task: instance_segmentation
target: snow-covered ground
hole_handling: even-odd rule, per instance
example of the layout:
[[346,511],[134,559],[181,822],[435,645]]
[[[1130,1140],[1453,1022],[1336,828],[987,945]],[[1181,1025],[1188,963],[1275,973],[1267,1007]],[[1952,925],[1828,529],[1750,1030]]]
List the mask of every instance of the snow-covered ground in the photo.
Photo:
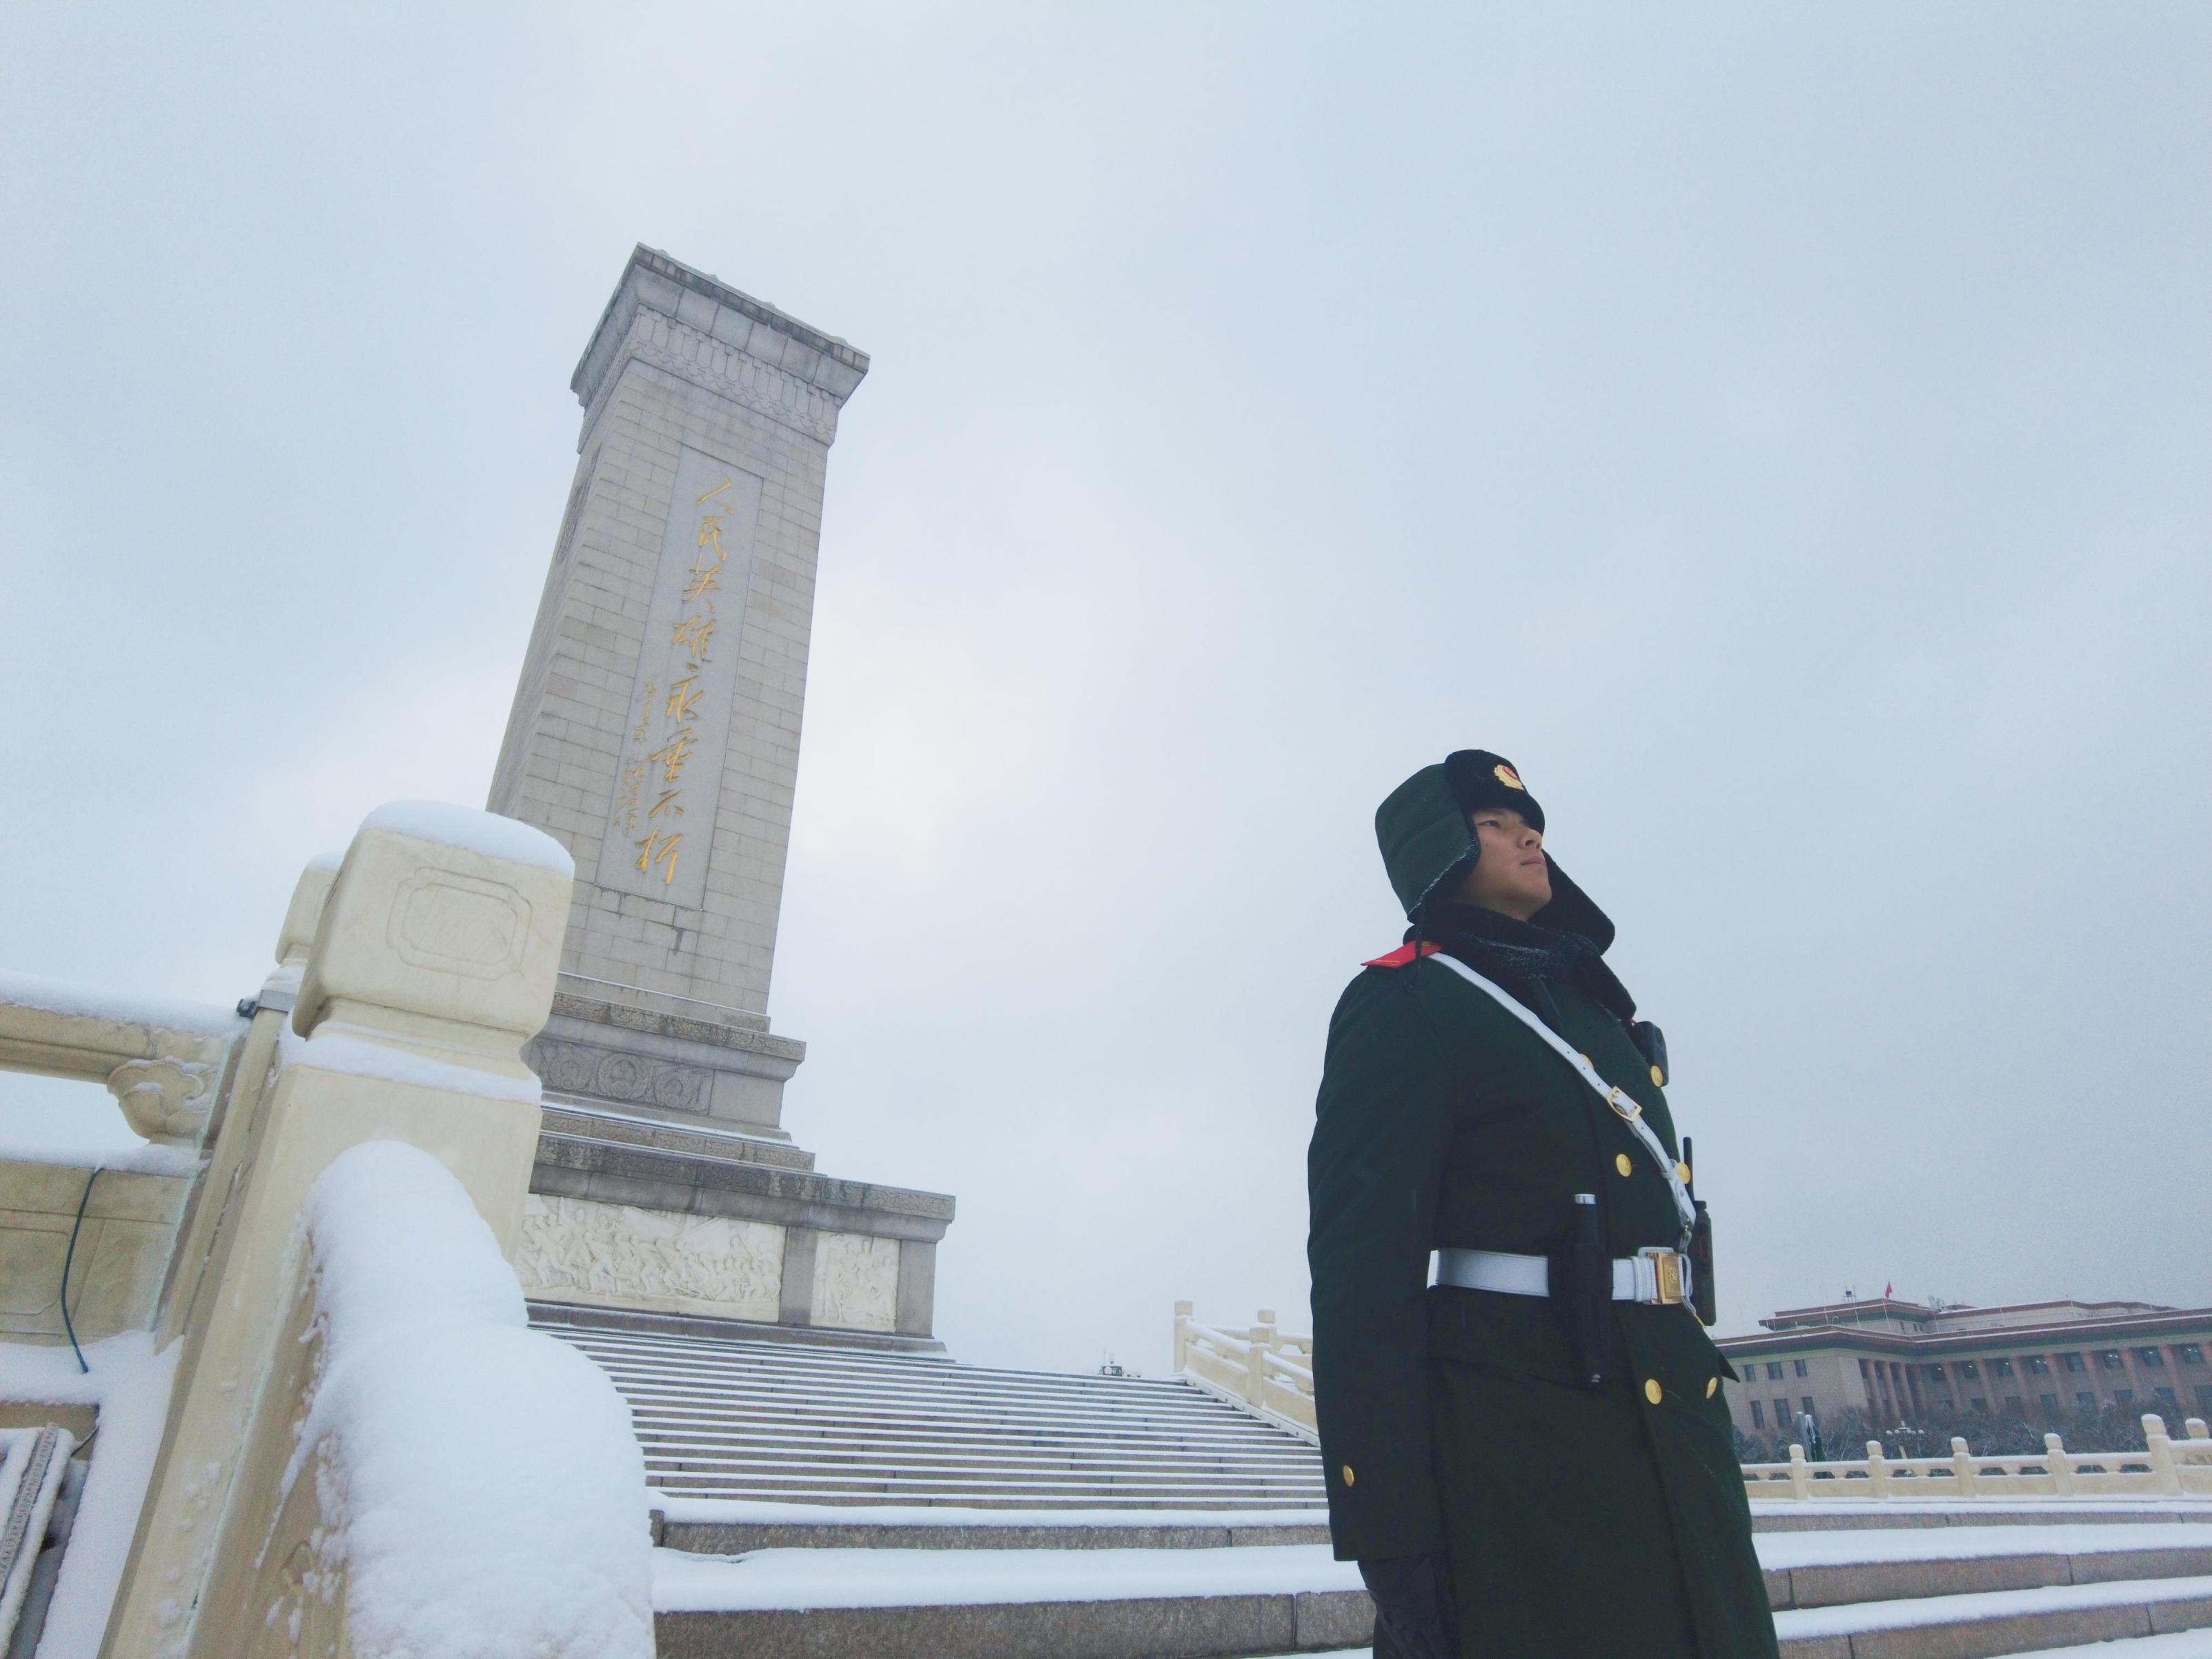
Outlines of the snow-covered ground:
[[[1338,1590],[1359,1587],[1356,1566],[1334,1560],[1328,1544],[1212,1549],[978,1550],[773,1548],[727,1558],[659,1549],[654,1558],[654,1604],[661,1611],[918,1606]],[[2142,1549],[2212,1548],[2212,1524],[2148,1524],[1844,1530],[1759,1535],[1754,1541],[1762,1566],[1776,1569],[2055,1553],[2081,1553]],[[2202,1579],[2075,1587],[2094,1593],[2083,1606],[2201,1593]],[[1943,1598],[1929,1619],[1952,1617],[1966,1598]],[[777,1505],[726,1505],[718,1518],[739,1507],[773,1520]],[[1814,1610],[1807,1616],[1857,1618],[1854,1608]]]
[[955,1605],[1238,1595],[1275,1595],[1361,1588],[1356,1564],[1332,1560],[1329,1545],[1317,1544],[1198,1550],[910,1550],[768,1549],[738,1558],[710,1557],[665,1549],[654,1552],[654,1605],[659,1612]]
[[799,1504],[666,1495],[655,1491],[651,1502],[671,1522],[805,1525],[889,1525],[912,1527],[1068,1528],[1115,1527],[1222,1528],[1324,1525],[1327,1510],[1316,1507],[1240,1510],[1212,1509],[1038,1509],[968,1508],[932,1505],[857,1505]]
[[1978,1558],[2029,1553],[2079,1554],[2154,1549],[2212,1548],[2212,1523],[2146,1522],[2121,1524],[2058,1524],[2026,1528],[2016,1525],[1929,1528],[1844,1529],[1758,1534],[1753,1541],[1762,1565],[1769,1569]]
[[1774,1615],[1778,1633],[1785,1641],[1850,1635],[1858,1632],[1911,1625],[1940,1625],[1972,1620],[2110,1607],[2142,1607],[2161,1601],[2212,1597],[2212,1576],[2188,1578],[2124,1581],[2082,1585],[2063,1585],[1850,1604],[1826,1607],[1780,1611]]

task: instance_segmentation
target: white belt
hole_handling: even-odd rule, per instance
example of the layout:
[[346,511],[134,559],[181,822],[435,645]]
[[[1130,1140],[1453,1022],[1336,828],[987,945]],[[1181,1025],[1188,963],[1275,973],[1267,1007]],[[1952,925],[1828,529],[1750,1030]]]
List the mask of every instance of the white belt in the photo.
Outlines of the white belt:
[[[1449,1248],[1436,1251],[1436,1285],[1539,1297],[1550,1296],[1549,1261],[1545,1256]],[[1613,1301],[1671,1305],[1688,1301],[1692,1288],[1692,1264],[1687,1255],[1668,1249],[1648,1247],[1633,1256],[1611,1261]]]

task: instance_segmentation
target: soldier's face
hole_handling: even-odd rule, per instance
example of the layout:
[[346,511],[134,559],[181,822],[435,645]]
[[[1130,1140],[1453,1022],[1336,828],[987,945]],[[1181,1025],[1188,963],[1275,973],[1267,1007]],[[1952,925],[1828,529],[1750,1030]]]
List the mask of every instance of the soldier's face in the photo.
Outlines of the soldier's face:
[[1552,895],[1548,866],[1541,850],[1542,833],[1527,823],[1517,811],[1508,808],[1486,808],[1473,815],[1472,824],[1481,854],[1460,896],[1467,902],[1525,921],[1549,902]]

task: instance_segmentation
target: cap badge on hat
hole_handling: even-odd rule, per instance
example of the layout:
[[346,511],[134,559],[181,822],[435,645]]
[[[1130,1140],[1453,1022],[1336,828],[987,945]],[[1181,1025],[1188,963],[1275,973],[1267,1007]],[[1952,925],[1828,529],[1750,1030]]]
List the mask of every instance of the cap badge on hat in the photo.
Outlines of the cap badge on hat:
[[1493,769],[1495,777],[1508,788],[1525,791],[1525,786],[1510,765],[1500,762]]

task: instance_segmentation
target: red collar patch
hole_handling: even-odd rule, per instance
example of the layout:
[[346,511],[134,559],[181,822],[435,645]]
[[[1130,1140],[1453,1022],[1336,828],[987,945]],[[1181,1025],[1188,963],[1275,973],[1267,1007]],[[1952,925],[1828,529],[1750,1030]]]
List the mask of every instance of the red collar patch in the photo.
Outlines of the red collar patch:
[[1385,955],[1362,963],[1364,967],[1390,969],[1397,969],[1410,965],[1423,957],[1440,952],[1442,947],[1436,943],[1424,940],[1418,945],[1407,944]]

